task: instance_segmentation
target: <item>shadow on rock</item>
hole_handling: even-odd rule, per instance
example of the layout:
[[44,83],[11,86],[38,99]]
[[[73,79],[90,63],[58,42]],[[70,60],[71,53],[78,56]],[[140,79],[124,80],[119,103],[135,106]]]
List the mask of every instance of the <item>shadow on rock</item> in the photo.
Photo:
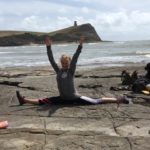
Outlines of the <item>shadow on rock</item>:
[[77,103],[73,103],[75,104],[59,104],[47,105],[43,105],[37,108],[39,109],[36,110],[41,111],[45,111],[49,110],[48,117],[51,117],[58,109],[66,107],[71,107],[80,106],[91,105],[93,104],[88,103],[90,104]]

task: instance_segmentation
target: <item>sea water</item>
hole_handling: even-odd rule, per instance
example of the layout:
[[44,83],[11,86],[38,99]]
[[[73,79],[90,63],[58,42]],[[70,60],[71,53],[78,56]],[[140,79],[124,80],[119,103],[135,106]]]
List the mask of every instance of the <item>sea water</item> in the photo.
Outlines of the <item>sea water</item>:
[[[150,41],[126,41],[124,42],[107,42],[89,43],[85,43],[83,46],[82,52],[79,58],[77,66],[78,65],[79,66],[90,67],[88,66],[95,67],[103,67],[120,66],[133,64],[137,64],[140,63],[145,64],[150,61]],[[40,66],[44,66],[49,65],[49,63],[46,50],[46,46],[44,45],[31,45],[29,46],[24,46],[4,47],[0,47],[0,68],[11,67]],[[74,44],[53,44],[52,47],[53,54],[55,59],[57,63],[59,63],[59,59],[62,54],[67,54],[72,56],[75,52],[77,48],[78,44],[76,43],[72,43]]]

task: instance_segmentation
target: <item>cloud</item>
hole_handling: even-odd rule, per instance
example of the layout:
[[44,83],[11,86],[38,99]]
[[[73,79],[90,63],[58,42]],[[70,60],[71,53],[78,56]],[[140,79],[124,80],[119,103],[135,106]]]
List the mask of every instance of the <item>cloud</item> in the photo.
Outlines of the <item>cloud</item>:
[[88,14],[90,11],[90,9],[86,7],[82,7],[82,10],[81,10],[83,13]]
[[[145,39],[150,38],[150,34],[149,33],[148,37],[144,37],[145,33],[147,33],[147,31],[150,31],[150,22],[149,17],[150,19],[150,13],[144,13],[136,11],[129,13],[126,11],[122,12],[110,13],[107,13],[97,14],[95,19],[90,20],[92,23],[93,21],[94,26],[98,27],[99,34],[104,36],[105,39],[110,39],[111,41],[112,35],[114,36],[113,39],[117,40],[118,38],[118,37],[122,40],[125,38],[125,40],[131,40],[133,39],[133,36],[130,35],[134,35],[134,38],[134,39],[138,39],[140,38]],[[140,37],[138,37],[136,36],[139,31],[141,32]],[[127,37],[121,37],[121,35],[128,35],[128,38],[129,39],[126,39]],[[111,36],[109,38],[109,34],[110,32]],[[144,30],[145,29],[147,30]],[[119,35],[120,34],[120,37]]]
[[140,38],[143,39],[150,39],[150,33],[146,32],[150,30],[150,11],[149,6],[150,2],[146,1],[134,0],[121,0],[123,1],[117,0],[84,0],[86,1],[80,0],[69,0],[71,1],[63,0],[50,0],[52,1],[44,0],[31,0],[31,2],[28,0],[24,1],[16,0],[6,0],[8,1],[1,0],[0,3],[1,10],[0,11],[0,30],[20,30],[45,32],[49,32],[63,28],[73,25],[74,20],[78,21],[78,24],[91,23],[96,29],[96,30],[103,40],[132,40]]

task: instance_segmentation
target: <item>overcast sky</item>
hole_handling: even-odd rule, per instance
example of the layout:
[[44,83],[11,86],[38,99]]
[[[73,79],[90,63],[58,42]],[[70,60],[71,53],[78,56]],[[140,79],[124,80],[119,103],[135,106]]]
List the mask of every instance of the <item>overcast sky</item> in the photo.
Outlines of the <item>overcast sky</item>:
[[64,28],[72,25],[75,20],[80,24],[87,23],[91,23],[95,28],[102,40],[124,41],[125,40],[150,40],[150,0],[0,0],[0,30],[19,30],[45,32],[49,32]]

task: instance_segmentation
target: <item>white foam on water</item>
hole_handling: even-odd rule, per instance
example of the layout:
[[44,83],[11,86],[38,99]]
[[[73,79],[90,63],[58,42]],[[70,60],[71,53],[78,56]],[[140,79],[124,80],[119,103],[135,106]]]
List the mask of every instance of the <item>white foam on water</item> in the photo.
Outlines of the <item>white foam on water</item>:
[[145,55],[145,56],[150,58],[150,54],[149,54]]
[[88,45],[93,45],[100,44],[98,42],[96,43],[88,43]]
[[[139,48],[139,42],[111,42],[89,43],[85,43],[83,47],[82,52],[80,56],[78,61],[78,65],[82,66],[94,66],[98,65],[103,66],[121,66],[128,63],[128,64],[133,63],[145,63],[149,62],[150,54],[150,43],[148,46],[147,42],[141,42]],[[2,67],[29,66],[34,66],[49,65],[49,63],[46,51],[46,46],[44,45],[30,45],[28,46],[0,47],[0,68]],[[55,59],[58,64],[59,60],[59,59],[62,54],[68,54],[72,56],[77,48],[78,44],[79,43],[74,43],[70,44],[54,44],[52,48],[53,54]]]
[[116,41],[112,43],[116,44],[124,44],[126,42],[124,41]]
[[144,54],[142,55],[149,54],[150,54],[150,50],[148,51],[143,51],[145,50],[141,51],[137,51],[136,54],[142,54],[140,55]]
[[11,54],[16,52],[0,52],[0,54]]

